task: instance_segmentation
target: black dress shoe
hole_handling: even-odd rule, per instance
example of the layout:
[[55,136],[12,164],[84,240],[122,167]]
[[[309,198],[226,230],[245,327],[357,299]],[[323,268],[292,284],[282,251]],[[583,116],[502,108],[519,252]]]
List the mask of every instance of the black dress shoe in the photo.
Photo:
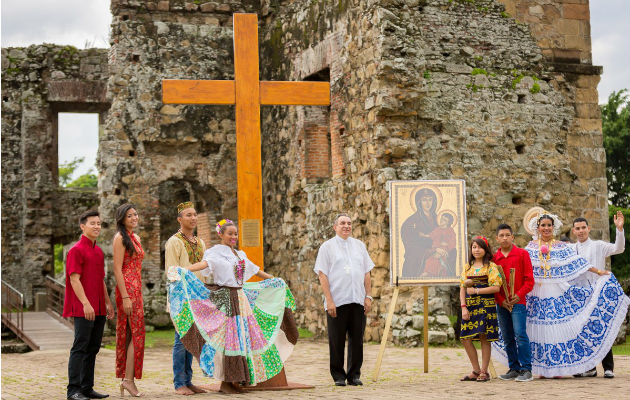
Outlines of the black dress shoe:
[[70,396],[67,397],[68,400],[88,400],[90,399],[78,391]]
[[88,392],[83,393],[85,397],[89,398],[90,399],[103,399],[109,397],[109,395],[107,394],[102,394],[97,392],[92,389]]
[[345,380],[341,379],[342,380],[335,380],[334,382],[336,386],[346,386],[346,384]]
[[348,385],[355,386],[361,386],[363,385],[362,381],[358,378],[353,378],[355,379],[349,379],[348,381]]

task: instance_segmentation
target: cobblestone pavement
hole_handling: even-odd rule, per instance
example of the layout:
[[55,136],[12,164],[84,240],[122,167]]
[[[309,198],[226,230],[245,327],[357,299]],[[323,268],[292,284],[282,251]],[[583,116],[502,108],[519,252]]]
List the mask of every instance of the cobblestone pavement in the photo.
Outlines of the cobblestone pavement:
[[[277,399],[291,396],[296,399],[369,399],[390,400],[397,396],[408,398],[437,399],[462,399],[485,398],[518,399],[531,398],[535,395],[535,399],[571,399],[626,398],[630,392],[630,356],[615,356],[616,379],[603,379],[600,366],[597,378],[536,379],[528,383],[505,382],[495,379],[488,383],[459,382],[459,378],[469,372],[470,368],[463,349],[453,348],[430,348],[430,373],[423,374],[423,349],[413,349],[388,347],[385,353],[380,378],[376,383],[370,380],[378,351],[378,345],[366,345],[365,350],[362,387],[334,387],[328,372],[328,351],[326,343],[305,340],[299,343],[286,366],[287,376],[290,381],[314,385],[316,389],[275,392],[271,391],[232,395],[236,398],[263,399]],[[64,399],[67,381],[67,367],[68,351],[49,350],[18,354],[2,354],[2,399]],[[180,399],[173,391],[170,347],[156,347],[147,350],[145,355],[143,379],[137,382],[146,399]],[[114,372],[115,351],[102,349],[97,358],[96,390],[110,394],[114,398],[120,398]],[[193,381],[197,384],[209,384],[217,382],[203,377],[199,369],[195,364]],[[195,395],[194,399],[225,398],[221,393]],[[505,368],[497,364],[498,373],[504,372]]]

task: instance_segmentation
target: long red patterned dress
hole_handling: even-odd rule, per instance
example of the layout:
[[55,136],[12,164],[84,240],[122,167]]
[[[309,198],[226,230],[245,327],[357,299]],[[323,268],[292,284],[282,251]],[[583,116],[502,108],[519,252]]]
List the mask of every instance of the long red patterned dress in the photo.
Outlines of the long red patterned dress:
[[127,328],[128,320],[123,308],[122,297],[117,285],[116,290],[116,302],[118,313],[116,329],[116,378],[125,378],[126,361],[127,351],[127,335],[131,333],[134,346],[135,369],[135,378],[140,379],[142,375],[144,353],[145,331],[142,290],[141,273],[142,261],[144,256],[144,252],[140,243],[132,232],[128,232],[136,250],[136,252],[131,256],[128,251],[125,251],[122,267],[122,274],[124,278],[126,288],[132,304],[132,312],[129,318],[130,333]]

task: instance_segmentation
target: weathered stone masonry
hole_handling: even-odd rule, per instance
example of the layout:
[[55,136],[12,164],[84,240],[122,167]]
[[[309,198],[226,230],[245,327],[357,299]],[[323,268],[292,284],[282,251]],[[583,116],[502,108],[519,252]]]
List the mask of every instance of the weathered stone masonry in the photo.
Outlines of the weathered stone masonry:
[[[263,137],[266,206],[267,264],[274,272],[282,271],[303,299],[299,321],[314,332],[323,332],[325,324],[321,293],[311,269],[319,244],[331,234],[331,217],[340,210],[352,212],[356,236],[364,240],[377,266],[372,274],[377,301],[368,321],[367,340],[379,340],[383,326],[383,317],[391,295],[388,273],[389,250],[386,181],[394,179],[466,179],[469,233],[492,237],[495,226],[504,220],[519,228],[519,245],[527,240],[520,221],[524,212],[535,204],[553,208],[565,221],[583,213],[595,221],[599,235],[606,235],[604,162],[596,100],[596,87],[601,69],[590,65],[590,36],[566,36],[565,27],[578,25],[583,33],[588,26],[588,17],[577,20],[569,1],[543,6],[548,13],[539,14],[539,2],[507,2],[515,20],[499,2],[417,1],[340,2],[338,7],[321,7],[319,3],[300,2],[282,7],[268,18],[276,23],[267,26],[265,48],[270,54],[282,50],[284,62],[267,67],[273,79],[302,79],[329,67],[333,102],[329,113],[338,115],[343,128],[330,126],[330,133],[340,132],[344,174],[313,182],[285,166],[301,158],[305,150],[299,142],[300,111],[278,108],[266,113]],[[422,323],[422,297],[420,289],[404,288],[397,310],[393,334],[395,342],[418,344]],[[431,341],[441,342],[452,336],[446,314],[455,315],[447,288],[431,289]]]
[[[567,221],[581,214],[589,218],[596,237],[607,237],[605,163],[596,88],[602,69],[591,65],[588,0],[490,0],[270,1],[217,2],[112,0],[112,46],[109,51],[108,72],[83,80],[105,82],[107,97],[100,103],[110,106],[102,121],[98,162],[100,211],[109,224],[101,242],[109,257],[115,207],[126,201],[136,203],[142,219],[140,233],[146,252],[143,276],[147,321],[154,325],[169,325],[168,317],[163,312],[165,291],[161,261],[163,244],[176,229],[174,205],[191,197],[205,214],[204,233],[221,217],[237,218],[233,108],[222,106],[162,105],[160,83],[163,78],[196,79],[233,79],[231,13],[258,12],[262,80],[330,80],[331,107],[264,107],[262,113],[263,167],[266,269],[286,279],[299,300],[298,323],[319,334],[325,329],[321,292],[312,268],[319,245],[332,235],[331,218],[341,210],[353,216],[355,236],[365,241],[376,266],[372,274],[376,303],[368,319],[367,340],[379,340],[391,291],[389,284],[389,233],[387,180],[399,179],[466,179],[469,233],[490,236],[501,220],[518,227],[518,244],[527,241],[520,222],[524,212],[534,204],[549,207]],[[54,193],[52,172],[36,175],[23,167],[24,134],[40,131],[48,117],[22,123],[33,103],[26,90],[43,97],[43,85],[29,90],[28,73],[20,74],[22,81],[12,82],[9,101],[3,101],[3,251],[4,271],[18,271],[22,267],[39,277],[47,271],[43,258],[50,259],[52,211],[45,211],[50,198],[31,191],[34,184],[42,193]],[[419,288],[403,288],[392,333],[396,343],[418,344],[422,324],[422,296]],[[442,342],[454,336],[448,316],[453,314],[450,288],[431,288],[431,341]],[[38,246],[40,258],[12,257],[21,242],[23,220],[34,221],[23,195],[35,196],[42,229],[30,246]],[[4,49],[3,54],[3,90],[14,64],[6,55],[23,49]],[[39,146],[53,146],[53,136],[48,134]],[[42,159],[51,172],[56,164]],[[24,188],[10,192],[5,186]]]
[[105,98],[105,83],[108,76],[107,51],[99,49],[79,50],[69,46],[42,45],[25,48],[2,49],[2,277],[24,293],[27,305],[32,304],[34,291],[43,290],[44,276],[53,272],[53,244],[68,243],[79,237],[77,215],[99,203],[95,192],[58,188],[57,112],[99,112],[100,125],[104,122],[109,106]]

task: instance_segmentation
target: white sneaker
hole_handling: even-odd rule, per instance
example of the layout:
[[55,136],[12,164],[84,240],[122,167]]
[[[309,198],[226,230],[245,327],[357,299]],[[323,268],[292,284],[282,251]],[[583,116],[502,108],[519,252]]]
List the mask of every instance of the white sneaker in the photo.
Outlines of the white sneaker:
[[614,378],[614,376],[615,376],[613,371],[611,370],[605,370],[604,373],[604,378]]

